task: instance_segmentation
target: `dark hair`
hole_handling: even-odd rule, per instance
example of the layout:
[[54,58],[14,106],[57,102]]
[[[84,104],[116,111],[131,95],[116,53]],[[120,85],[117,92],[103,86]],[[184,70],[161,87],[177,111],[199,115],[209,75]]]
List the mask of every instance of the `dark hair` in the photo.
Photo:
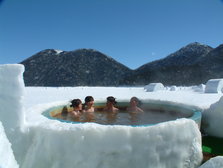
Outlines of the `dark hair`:
[[113,96],[109,96],[108,98],[107,96],[107,102],[110,102],[114,105],[117,103],[114,97]]
[[137,102],[137,105],[140,106],[141,106],[142,103],[141,102],[137,97],[133,97],[129,100],[133,100],[132,99]]
[[64,106],[61,112],[62,117],[63,116],[67,116],[68,112],[68,110],[67,106]]
[[92,101],[94,101],[94,98],[91,96],[86,96],[85,99],[85,103]]
[[70,108],[71,107],[77,107],[82,103],[80,99],[73,99],[71,102]]

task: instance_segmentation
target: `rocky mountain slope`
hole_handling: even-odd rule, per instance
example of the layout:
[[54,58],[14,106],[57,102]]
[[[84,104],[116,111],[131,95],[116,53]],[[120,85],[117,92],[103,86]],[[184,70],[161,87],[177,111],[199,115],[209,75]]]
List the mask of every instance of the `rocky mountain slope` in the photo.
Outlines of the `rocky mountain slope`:
[[63,52],[51,49],[47,49],[38,53],[27,59],[21,62],[25,67],[24,79],[26,86],[86,86],[84,85],[93,86],[115,86],[119,85],[119,80],[123,78],[123,76],[130,73],[131,71],[130,69],[111,58],[97,51],[90,49],[81,49],[69,52]]
[[49,49],[40,52],[25,60],[21,63],[25,65],[25,69],[24,78],[26,86],[108,86],[131,85],[145,85],[152,82],[160,82],[166,85],[195,85],[205,83],[210,79],[215,78],[223,78],[223,45],[213,49],[209,46],[194,42],[196,43],[191,43],[166,57],[162,59],[148,63],[134,70],[132,70],[111,58],[97,51],[90,49],[81,49],[68,52]]
[[147,83],[156,82],[160,82],[166,85],[195,85],[205,83],[210,79],[215,78],[223,78],[222,67],[223,69],[223,60],[222,62],[223,56],[222,45],[214,49],[208,46],[197,43],[192,43],[171,54],[163,59],[152,62],[144,65],[135,70],[132,75],[128,75],[120,82],[131,85],[144,85]]

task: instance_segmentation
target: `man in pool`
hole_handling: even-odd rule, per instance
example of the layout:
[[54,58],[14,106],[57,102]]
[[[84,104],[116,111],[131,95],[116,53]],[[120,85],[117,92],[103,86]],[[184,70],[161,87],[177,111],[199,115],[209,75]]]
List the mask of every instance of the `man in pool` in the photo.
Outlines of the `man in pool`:
[[116,113],[120,110],[119,109],[115,107],[116,103],[117,103],[114,97],[113,96],[109,96],[108,98],[107,96],[106,108],[105,106],[104,111],[109,112]]
[[85,98],[85,102],[83,106],[83,112],[93,113],[94,111],[94,105],[93,107],[94,103],[94,98],[91,96],[86,96]]
[[94,110],[95,112],[94,105],[94,98],[92,96],[89,96],[85,97],[85,103],[83,104],[83,108],[84,122],[93,122],[95,121],[95,117]]
[[138,107],[140,104],[140,100],[136,97],[132,97],[130,100],[130,105],[127,109],[128,112],[137,113],[143,112],[143,110],[139,107]]

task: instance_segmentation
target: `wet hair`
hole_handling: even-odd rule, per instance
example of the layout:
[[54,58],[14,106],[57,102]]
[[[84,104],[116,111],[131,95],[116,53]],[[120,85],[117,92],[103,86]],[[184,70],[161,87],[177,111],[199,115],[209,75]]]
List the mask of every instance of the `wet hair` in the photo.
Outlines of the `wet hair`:
[[62,116],[67,116],[68,112],[68,110],[67,106],[64,106],[61,113]]
[[136,101],[138,106],[141,106],[142,103],[141,102],[137,97],[133,97],[129,100],[133,100]]
[[70,108],[71,107],[77,107],[82,103],[80,99],[73,99],[71,102]]
[[114,97],[113,96],[109,96],[108,98],[107,96],[107,102],[110,102],[114,105],[117,103]]
[[86,96],[85,99],[85,103],[89,102],[94,101],[94,98],[91,96]]

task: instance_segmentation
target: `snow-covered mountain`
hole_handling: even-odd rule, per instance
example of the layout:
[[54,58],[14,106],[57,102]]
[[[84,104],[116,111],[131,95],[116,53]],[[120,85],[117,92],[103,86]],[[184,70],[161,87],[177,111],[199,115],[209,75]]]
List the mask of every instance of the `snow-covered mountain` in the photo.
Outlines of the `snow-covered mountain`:
[[69,52],[50,49],[39,52],[21,63],[25,65],[24,81],[27,86],[103,86],[132,85],[144,85],[153,82],[160,82],[166,85],[196,85],[207,82],[210,78],[223,78],[223,45],[213,49],[212,47],[195,42],[183,47],[177,51],[162,59],[145,64],[135,70],[132,70],[111,58],[100,52],[92,49],[81,49]]
[[203,83],[206,83],[209,79],[214,78],[223,78],[223,48],[223,44],[214,49],[209,46],[205,45],[196,42],[188,45],[184,47],[172,54],[163,59],[151,62],[144,65],[135,70],[133,74],[127,76],[123,79],[123,83],[133,85],[142,85],[153,82],[160,82],[166,85],[195,85]]
[[179,66],[190,65],[194,64],[197,60],[203,57],[210,52],[213,48],[212,48],[209,46],[201,44],[197,42],[193,42],[195,43],[191,43],[175,52],[162,59],[158,60],[145,64],[137,69],[137,71],[143,71],[143,70],[148,68],[151,69],[157,69],[163,67]]
[[103,54],[102,53],[92,49],[81,49],[73,51],[68,52],[55,50],[51,49],[47,49],[38,53],[20,63],[25,65],[24,81],[27,86],[79,86],[84,85],[93,86],[97,85],[104,86],[115,86],[119,84],[119,80],[125,75],[131,72],[130,69],[114,60],[114,59]]
[[212,50],[206,55],[205,56],[200,58],[197,62],[198,65],[203,73],[204,73],[203,78],[204,80],[208,80],[210,77],[213,78],[223,78],[223,44],[221,45],[220,45],[216,48]]

